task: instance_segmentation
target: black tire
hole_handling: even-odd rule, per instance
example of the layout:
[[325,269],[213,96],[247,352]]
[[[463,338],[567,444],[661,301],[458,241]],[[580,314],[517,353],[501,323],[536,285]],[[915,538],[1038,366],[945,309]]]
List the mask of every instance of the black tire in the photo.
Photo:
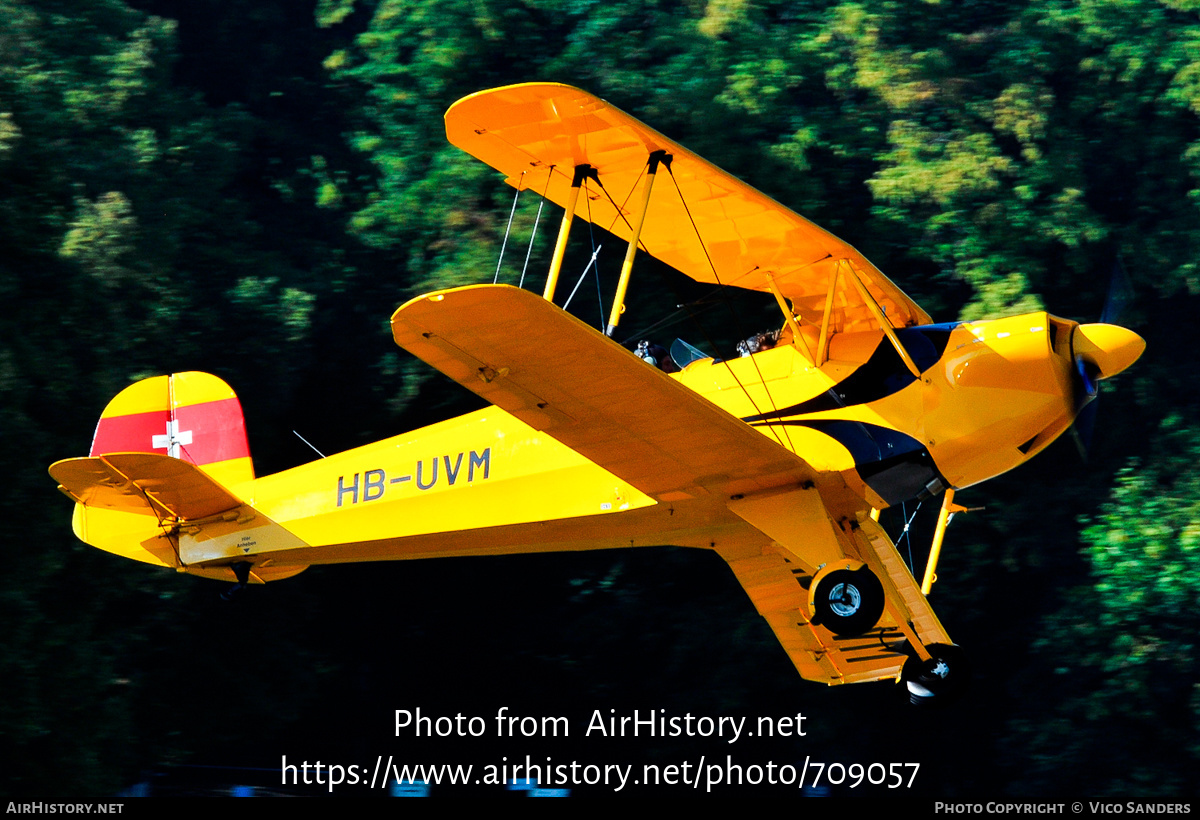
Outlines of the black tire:
[[839,570],[832,572],[823,578],[817,588],[814,604],[814,620],[838,636],[855,636],[872,629],[880,619],[884,608],[884,595],[881,583],[867,568],[855,571]]
[[970,677],[970,671],[963,652],[958,646],[934,644],[926,647],[931,656],[931,660],[923,661],[913,655],[905,663],[901,678],[907,689],[909,699],[912,704],[921,706],[933,704],[942,705],[952,701],[962,693]]

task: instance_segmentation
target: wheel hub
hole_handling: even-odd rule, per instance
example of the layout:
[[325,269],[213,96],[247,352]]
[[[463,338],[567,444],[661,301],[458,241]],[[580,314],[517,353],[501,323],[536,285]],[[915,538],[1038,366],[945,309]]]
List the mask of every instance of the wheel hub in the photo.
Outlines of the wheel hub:
[[836,614],[842,617],[848,617],[853,615],[860,609],[862,601],[860,593],[855,586],[847,583],[839,583],[830,590],[830,607]]

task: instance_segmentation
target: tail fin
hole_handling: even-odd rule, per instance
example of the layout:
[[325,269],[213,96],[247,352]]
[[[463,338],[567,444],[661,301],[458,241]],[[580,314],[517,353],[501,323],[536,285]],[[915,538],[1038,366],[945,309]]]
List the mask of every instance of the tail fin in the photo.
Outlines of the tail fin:
[[72,528],[81,540],[115,554],[212,578],[239,580],[231,564],[251,562],[250,583],[261,583],[297,574],[304,566],[273,563],[272,555],[262,561],[257,555],[305,546],[301,540],[256,510],[239,493],[237,486],[254,478],[240,403],[231,388],[217,377],[196,371],[144,379],[122,390],[105,408],[97,426],[89,456],[58,461],[48,469],[62,491],[76,502]]
[[139,452],[165,454],[193,464],[226,488],[254,478],[241,406],[234,391],[221,379],[203,372],[185,372],[145,379],[127,387],[111,400],[102,413],[94,435],[90,456]]

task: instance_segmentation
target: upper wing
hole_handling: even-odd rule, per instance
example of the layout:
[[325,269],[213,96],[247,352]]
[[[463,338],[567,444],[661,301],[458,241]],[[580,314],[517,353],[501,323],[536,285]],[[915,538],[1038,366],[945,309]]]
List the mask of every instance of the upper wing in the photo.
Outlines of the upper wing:
[[543,431],[658,500],[677,500],[706,492],[743,493],[813,478],[813,471],[801,459],[755,429],[733,417],[561,309],[530,292],[503,285],[483,285],[446,290],[418,297],[399,308],[391,319],[396,343],[473,391],[538,430]]
[[647,252],[696,280],[767,291],[772,280],[803,320],[821,326],[830,287],[834,287],[829,326],[833,332],[874,329],[879,325],[846,272],[846,265],[858,276],[894,327],[931,323],[929,316],[853,247],[597,97],[563,84],[529,83],[480,92],[456,102],[445,114],[448,141],[507,175],[509,184],[545,192],[548,199],[565,206],[577,164],[592,165],[607,195],[591,183],[576,213],[625,239],[630,239],[634,189],[643,175],[649,154],[660,149],[671,155],[670,171],[674,184],[661,173],[653,191],[640,242]]

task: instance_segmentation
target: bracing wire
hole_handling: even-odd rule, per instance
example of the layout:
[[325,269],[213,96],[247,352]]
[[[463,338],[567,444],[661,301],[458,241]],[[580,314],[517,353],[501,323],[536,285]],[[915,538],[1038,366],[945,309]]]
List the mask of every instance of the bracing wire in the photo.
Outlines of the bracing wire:
[[585,178],[581,193],[587,204],[588,214],[585,220],[588,224],[590,241],[592,249],[591,257],[579,277],[574,287],[563,305],[563,310],[567,310],[577,292],[591,269],[595,266],[596,270],[597,291],[600,313],[601,329],[603,329],[605,318],[602,294],[600,290],[600,279],[598,265],[598,257],[603,245],[597,245],[595,240],[591,209],[591,198],[588,194],[587,181]]
[[[713,261],[689,207],[683,195],[670,163],[666,167],[702,249],[717,284],[723,286]],[[786,425],[783,428],[783,436],[787,438],[786,445],[778,430],[779,425],[767,425],[780,445],[795,453],[796,449]],[[761,410],[750,392],[737,376],[729,361],[725,360],[726,368],[754,407],[757,414],[761,415]],[[773,411],[777,411],[778,407],[754,357],[750,356],[751,361],[754,366]],[[737,318],[732,304],[725,300],[736,323]]]
[[635,339],[640,340],[658,330],[683,321],[688,318],[693,318],[718,306],[721,303],[697,300],[689,303],[677,305],[677,309],[667,316],[651,324],[632,333],[625,340],[626,344]]
[[544,188],[535,219],[535,224],[532,231],[527,251],[518,286],[519,288],[523,287],[524,280],[533,248],[544,205],[546,201],[546,196],[551,179],[553,175],[555,166],[551,165],[549,171],[545,188]]
[[602,245],[595,248],[587,265],[581,274],[577,282],[563,306],[563,310],[567,309],[570,303],[589,271],[596,262],[599,252],[602,247]]
[[[611,234],[618,218],[625,222],[632,234],[633,226],[625,216],[625,208],[630,198],[638,188],[639,184],[644,176],[648,166],[647,163],[642,169],[637,178],[631,187],[622,203],[618,206],[605,186],[600,182],[600,188],[614,208],[616,213],[616,217],[612,221],[606,230]],[[639,241],[639,246],[645,251],[645,246]],[[589,216],[590,214],[590,204],[589,206]]]
[[922,501],[917,504],[912,515],[908,517],[906,509],[906,504],[902,504],[902,515],[906,516],[906,521],[899,537],[907,542],[908,561],[908,565],[910,572],[915,574],[913,567],[914,562],[913,558],[910,527],[923,502]]
[[494,277],[493,284],[497,284],[502,263],[510,233],[518,201],[522,188],[523,179],[526,172],[522,171],[517,187],[509,217],[502,246],[498,260]]
[[[593,260],[597,260],[601,245],[597,246],[594,234],[594,225],[591,204],[591,198],[588,194],[586,178],[583,184],[583,192],[585,197],[588,213],[587,221],[589,230],[589,237],[593,252]],[[600,319],[599,328],[603,333],[605,326],[606,318],[600,281],[600,273],[597,261],[596,266],[596,284]],[[601,190],[605,190],[603,185],[597,176],[596,180]]]

